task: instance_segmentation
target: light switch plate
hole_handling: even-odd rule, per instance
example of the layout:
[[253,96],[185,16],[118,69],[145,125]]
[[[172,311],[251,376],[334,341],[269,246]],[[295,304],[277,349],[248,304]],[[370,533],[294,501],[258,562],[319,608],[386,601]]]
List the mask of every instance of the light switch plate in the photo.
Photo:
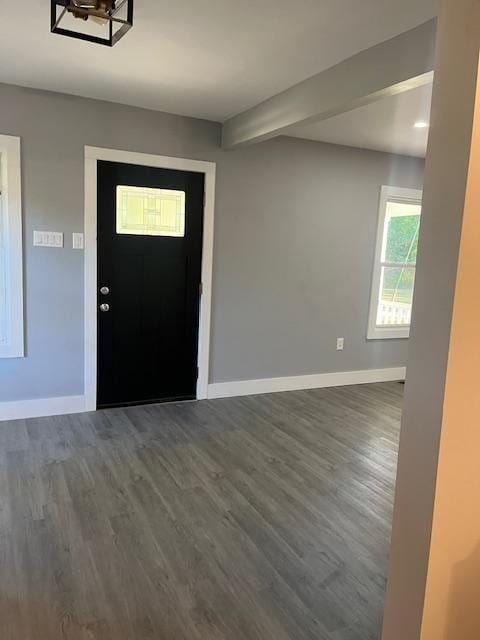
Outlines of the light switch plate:
[[44,247],[63,248],[64,241],[62,232],[43,231],[33,231],[33,245],[35,246]]
[[84,234],[82,233],[78,233],[74,232],[72,235],[72,245],[73,249],[77,249],[82,250],[84,249]]

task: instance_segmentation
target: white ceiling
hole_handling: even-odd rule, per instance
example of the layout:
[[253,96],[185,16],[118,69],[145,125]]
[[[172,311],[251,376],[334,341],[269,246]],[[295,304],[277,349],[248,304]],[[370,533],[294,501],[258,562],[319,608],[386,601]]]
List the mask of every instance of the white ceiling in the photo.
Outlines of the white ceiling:
[[428,136],[428,128],[419,129],[414,127],[415,122],[429,122],[432,91],[432,84],[428,85],[380,100],[362,107],[320,122],[304,126],[297,126],[288,131],[288,136],[303,138],[394,153],[423,157],[425,156]]
[[128,104],[221,121],[362,50],[418,25],[436,15],[438,0],[274,0],[135,0],[135,27],[112,49],[49,34],[50,3],[46,0],[0,0],[0,81],[97,98]]

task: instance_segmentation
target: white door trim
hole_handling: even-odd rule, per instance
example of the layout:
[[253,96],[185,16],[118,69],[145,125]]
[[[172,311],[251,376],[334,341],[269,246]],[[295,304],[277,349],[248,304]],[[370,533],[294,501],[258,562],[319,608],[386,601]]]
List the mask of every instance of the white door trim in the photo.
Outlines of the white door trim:
[[84,276],[85,298],[84,324],[85,336],[84,372],[85,390],[85,407],[87,411],[96,410],[97,369],[97,164],[99,160],[203,173],[205,177],[205,195],[202,262],[202,279],[203,289],[200,307],[198,360],[199,374],[197,385],[197,399],[207,398],[209,376],[211,308],[214,226],[214,204],[216,163],[164,156],[85,146],[85,217],[84,222],[85,244],[85,265]]

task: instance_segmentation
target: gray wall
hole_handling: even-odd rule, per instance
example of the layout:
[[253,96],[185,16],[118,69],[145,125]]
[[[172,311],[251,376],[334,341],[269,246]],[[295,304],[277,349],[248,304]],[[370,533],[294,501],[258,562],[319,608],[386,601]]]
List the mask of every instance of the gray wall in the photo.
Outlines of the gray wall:
[[[382,184],[422,188],[423,161],[291,138],[278,138],[269,142],[223,154],[220,158],[217,209],[215,261],[215,307],[213,331],[213,380],[222,381],[401,366],[405,364],[407,341],[367,341],[366,336],[372,267],[377,226],[379,191]],[[345,337],[345,352],[336,352],[336,337]]]
[[[99,146],[217,161],[217,177],[211,382],[405,365],[406,341],[366,342],[365,337],[380,184],[421,188],[423,161],[287,138],[232,152],[221,152],[219,124],[85,99],[19,88],[0,84],[0,133],[22,136],[25,236],[26,326],[27,358],[0,361],[0,401],[79,394],[83,393],[83,252],[71,250],[71,233],[83,228],[83,145]],[[33,229],[64,231],[67,245],[63,250],[32,248]],[[346,337],[345,352],[335,352],[336,336]]]

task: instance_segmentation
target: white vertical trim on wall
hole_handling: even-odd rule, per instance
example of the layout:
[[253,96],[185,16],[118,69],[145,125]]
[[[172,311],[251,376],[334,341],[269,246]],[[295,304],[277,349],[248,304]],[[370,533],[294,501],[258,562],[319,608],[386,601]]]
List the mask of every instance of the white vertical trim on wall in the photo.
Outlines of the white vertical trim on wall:
[[96,313],[97,295],[97,160],[86,156],[85,161],[85,209],[84,232],[85,236],[84,253],[85,264],[84,269],[84,332],[84,382],[85,404],[87,410],[96,410],[97,362],[97,317]]
[[202,264],[202,296],[200,306],[198,359],[199,375],[197,383],[197,399],[207,398],[209,377],[211,308],[213,261],[215,179],[216,167],[215,163],[196,160],[85,146],[85,317],[84,321],[85,331],[85,370],[84,374],[85,386],[86,410],[96,410],[97,370],[97,189],[97,164],[99,160],[203,173],[205,177],[205,195]]
[[16,358],[24,356],[24,319],[23,296],[23,252],[22,219],[21,168],[21,145],[19,137],[0,135],[0,187],[2,200],[0,210],[5,225],[6,265],[6,291],[7,335],[5,341],[0,341],[0,358]]
[[197,384],[197,399],[206,399],[208,394],[210,354],[212,291],[213,265],[214,223],[215,175],[215,164],[213,170],[205,171],[205,195],[202,260],[202,294],[200,304],[200,321],[198,355],[199,378]]

